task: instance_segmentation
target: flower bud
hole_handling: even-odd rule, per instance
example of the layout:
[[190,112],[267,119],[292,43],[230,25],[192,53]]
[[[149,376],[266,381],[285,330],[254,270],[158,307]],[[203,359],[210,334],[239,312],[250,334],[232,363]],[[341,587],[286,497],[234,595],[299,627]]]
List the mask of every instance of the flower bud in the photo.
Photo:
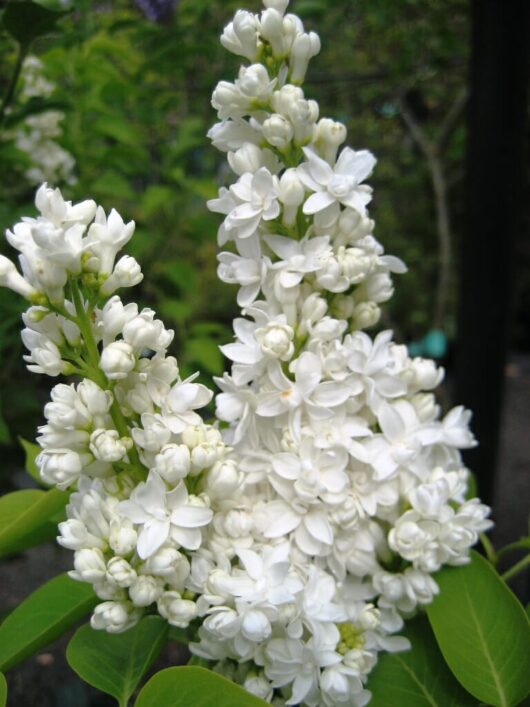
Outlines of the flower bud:
[[221,498],[229,498],[236,490],[239,486],[242,480],[242,475],[238,470],[235,460],[226,460],[221,462],[217,462],[208,473],[208,492]]
[[180,594],[175,591],[167,591],[162,594],[157,603],[159,613],[167,620],[169,624],[181,628],[186,628],[189,624],[198,614],[197,605],[193,601],[182,599]]
[[327,313],[327,302],[317,293],[313,293],[305,300],[302,306],[301,316],[300,319],[304,322],[316,323],[318,321]]
[[114,295],[106,303],[99,317],[97,326],[101,333],[105,344],[114,340],[119,333],[121,333],[123,328],[126,323],[138,315],[138,306],[134,303],[130,303],[124,306],[119,296]]
[[84,522],[75,518],[70,518],[58,524],[58,529],[60,533],[57,539],[58,544],[71,550],[80,550],[89,546],[101,549],[106,545],[102,538],[96,536],[89,532]]
[[246,691],[265,701],[270,702],[273,696],[273,689],[268,679],[263,675],[249,675],[245,680],[243,684]]
[[128,519],[122,518],[113,518],[110,523],[109,545],[114,552],[118,555],[127,555],[135,550],[137,542],[137,533]]
[[191,459],[189,448],[184,444],[179,445],[175,444],[168,444],[161,449],[160,453],[155,456],[155,469],[164,480],[170,485],[174,485],[181,479],[185,478],[190,471]]
[[322,118],[316,125],[314,140],[316,149],[323,158],[331,165],[335,164],[338,148],[346,139],[347,131],[345,125],[341,123],[328,118]]
[[124,341],[114,341],[104,348],[101,354],[100,367],[110,380],[119,380],[125,378],[134,368],[136,364],[136,358],[132,346],[128,343]]
[[368,631],[368,630],[372,631],[377,629],[381,622],[380,610],[376,608],[373,604],[369,603],[362,608],[358,618],[358,621],[363,630]]
[[65,489],[78,479],[84,467],[90,460],[90,455],[81,455],[69,449],[45,449],[36,457],[36,463],[39,467],[40,475],[43,481],[49,484],[56,485],[61,489]]
[[263,153],[260,147],[251,143],[246,143],[234,152],[229,152],[227,158],[230,166],[235,173],[240,176],[248,172],[254,173],[263,166]]
[[318,54],[321,48],[321,44],[320,39],[315,32],[299,34],[294,38],[291,48],[289,63],[291,81],[295,84],[299,84],[303,82],[310,59]]
[[177,571],[179,575],[185,575],[189,574],[189,563],[186,557],[176,549],[172,547],[161,547],[143,563],[141,571],[153,575],[163,577],[171,577]]
[[299,179],[295,168],[288,168],[282,175],[279,182],[279,198],[282,203],[287,206],[297,207],[304,202],[305,195],[305,191],[303,186]]
[[137,573],[123,557],[114,557],[108,562],[106,576],[108,582],[117,584],[119,587],[126,588],[130,587],[137,580]]
[[139,264],[133,257],[125,255],[117,262],[111,275],[106,279],[101,288],[102,293],[106,295],[112,294],[117,289],[127,287],[132,287],[138,284],[143,280],[143,275]]
[[386,272],[382,272],[370,276],[363,284],[363,294],[367,300],[370,300],[376,303],[384,302],[391,298],[394,291],[390,275]]
[[26,355],[22,358],[28,363],[28,370],[36,373],[40,373],[55,377],[64,372],[68,365],[61,359],[61,354],[57,346],[45,335],[36,332],[26,328],[22,330],[21,337],[24,344],[30,351],[30,355]]
[[266,10],[261,13],[259,24],[259,31],[261,35],[271,46],[274,57],[284,58],[286,52],[286,48],[284,39],[283,22],[283,14],[285,9],[276,9],[275,3],[269,3]]
[[2,255],[0,255],[0,286],[8,288],[27,299],[34,297],[38,294],[37,290],[28,283],[18,272],[14,264],[9,259]]
[[281,115],[275,113],[265,120],[262,126],[263,131],[263,135],[267,142],[281,151],[285,150],[289,146],[294,134],[293,128],[290,122]]
[[97,429],[91,434],[90,441],[90,450],[96,459],[102,461],[111,463],[119,461],[125,457],[132,445],[132,441],[129,437],[119,438],[119,433],[115,430]]
[[415,357],[411,361],[409,366],[413,374],[413,378],[409,387],[416,390],[431,390],[437,387],[443,378],[444,372],[444,368],[438,368],[433,360],[419,357]]
[[206,628],[220,638],[232,638],[238,633],[240,626],[240,618],[235,610],[228,608],[222,608],[211,615],[203,622]]
[[205,443],[193,448],[191,452],[191,463],[194,470],[199,470],[207,468],[213,465],[217,461],[218,455],[218,450],[216,446]]
[[95,383],[88,379],[84,379],[77,387],[77,395],[81,401],[86,407],[92,416],[105,416],[109,411],[113,400],[111,392],[103,390]]
[[105,559],[101,550],[96,548],[90,549],[85,548],[75,552],[74,557],[74,562],[75,574],[81,579],[86,582],[94,583],[105,579],[106,567]]
[[96,630],[105,630],[110,633],[120,633],[126,631],[137,623],[142,616],[142,612],[138,611],[131,602],[106,601],[96,606],[90,621],[91,627]]
[[265,355],[284,361],[290,360],[294,352],[294,346],[293,342],[294,334],[293,328],[288,325],[275,323],[277,322],[271,321],[264,327],[256,329],[255,333],[255,337]]
[[264,641],[270,636],[272,629],[270,622],[266,616],[262,611],[251,609],[244,614],[241,626],[241,632],[243,636],[249,640],[257,643]]
[[368,328],[375,325],[379,320],[381,312],[376,302],[361,302],[355,306],[353,319],[355,327],[361,329]]
[[226,26],[220,39],[222,45],[229,51],[237,55],[243,56],[252,62],[256,57],[258,50],[258,37],[256,19],[252,13],[242,10],[238,10],[235,15],[233,21]]
[[129,595],[131,600],[135,606],[144,607],[148,606],[157,600],[162,593],[164,584],[162,580],[149,575],[139,575],[129,589]]
[[220,120],[224,121],[228,118],[243,115],[249,104],[249,99],[241,93],[240,89],[235,85],[226,81],[220,81],[217,85],[213,92],[211,102],[212,106],[217,110]]
[[163,325],[162,321],[154,319],[155,312],[149,309],[145,309],[137,316],[124,324],[123,331],[123,340],[139,351],[146,348],[155,351],[159,351],[167,349],[173,338],[174,334],[173,330],[166,330]]
[[251,534],[254,528],[254,522],[251,514],[244,510],[232,509],[226,515],[224,521],[224,532],[231,538],[242,538]]
[[322,693],[326,696],[328,704],[347,704],[351,692],[349,683],[346,675],[334,666],[331,666],[324,669],[321,675],[320,686]]
[[278,12],[283,15],[285,12],[289,3],[289,0],[263,0],[263,5],[267,8],[272,8]]

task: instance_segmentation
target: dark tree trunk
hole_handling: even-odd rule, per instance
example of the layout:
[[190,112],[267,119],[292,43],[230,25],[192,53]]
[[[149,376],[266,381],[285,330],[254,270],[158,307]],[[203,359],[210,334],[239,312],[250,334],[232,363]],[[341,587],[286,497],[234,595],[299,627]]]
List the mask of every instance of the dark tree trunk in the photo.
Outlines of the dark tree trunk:
[[513,254],[516,240],[523,236],[523,196],[524,190],[528,75],[530,2],[526,0],[471,0],[472,44],[468,117],[467,184],[467,220],[461,255],[458,331],[456,351],[456,399],[474,411],[473,428],[480,446],[465,455],[466,464],[477,473],[480,494],[488,503],[492,501],[503,393],[503,381],[511,311]]

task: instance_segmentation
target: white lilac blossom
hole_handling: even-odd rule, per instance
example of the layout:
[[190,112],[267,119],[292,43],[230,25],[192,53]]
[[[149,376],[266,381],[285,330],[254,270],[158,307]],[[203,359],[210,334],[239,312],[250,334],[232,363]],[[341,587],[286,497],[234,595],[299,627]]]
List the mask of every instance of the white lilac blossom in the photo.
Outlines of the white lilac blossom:
[[[66,115],[60,110],[45,110],[37,114],[30,115],[21,122],[16,130],[7,133],[7,137],[13,139],[15,146],[26,155],[29,163],[24,175],[29,184],[36,185],[44,181],[74,183],[76,180],[74,175],[75,161],[72,155],[59,145],[57,141],[62,135],[61,123]],[[21,86],[20,97],[24,102],[36,98],[46,98],[54,92],[55,85],[43,76],[44,65],[36,56],[30,55],[23,62],[21,74]]]
[[[427,359],[412,359],[387,330],[372,338],[362,330],[378,323],[382,304],[393,295],[392,274],[406,272],[400,259],[385,255],[368,212],[372,190],[366,183],[377,161],[369,151],[345,148],[346,126],[319,115],[317,102],[306,99],[301,85],[309,59],[319,51],[321,41],[287,10],[286,0],[266,0],[260,15],[240,10],[221,36],[225,48],[250,62],[234,83],[220,82],[211,99],[221,121],[208,132],[214,146],[226,153],[236,179],[207,205],[225,217],[219,229],[219,278],[237,286],[242,315],[234,320],[234,341],[221,348],[233,365],[218,381],[217,417],[226,424],[222,436],[232,448],[229,460],[211,471],[213,514],[203,545],[191,559],[188,589],[200,595],[197,605],[202,623],[191,651],[274,705],[359,706],[369,703],[368,676],[382,651],[405,650],[409,643],[397,635],[405,619],[432,600],[439,589],[431,575],[444,564],[464,564],[479,533],[490,527],[489,509],[476,499],[466,500],[469,471],[462,464],[460,450],[476,444],[469,428],[470,413],[459,406],[442,417],[432,392],[443,379],[443,370]],[[271,169],[271,152],[278,161]]]
[[71,492],[65,521],[59,524],[59,543],[74,552],[72,578],[92,584],[101,601],[90,620],[93,628],[123,632],[138,622],[146,611],[157,611],[173,625],[184,628],[200,613],[186,586],[193,554],[200,550],[215,511],[208,491],[211,474],[213,498],[237,487],[241,479],[234,462],[226,459],[226,448],[217,429],[205,424],[197,411],[211,400],[211,392],[191,377],[182,381],[176,359],[167,354],[173,335],[151,309],[140,310],[136,303],[123,304],[115,289],[137,285],[142,276],[139,264],[128,255],[115,258],[134,233],[134,222],[126,223],[114,209],[107,214],[90,199],[75,205],[64,199],[60,191],[43,184],[36,193],[37,217],[26,217],[6,233],[10,244],[20,252],[21,273],[9,259],[0,257],[0,282],[31,302],[24,316],[23,342],[30,352],[25,357],[30,370],[53,377],[74,374],[83,380],[71,385],[60,382],[52,389],[50,401],[44,407],[45,424],[39,428],[37,465],[43,482]]
[[232,368],[217,381],[216,424],[207,425],[198,412],[213,396],[194,376],[181,380],[176,359],[167,353],[174,336],[151,310],[124,303],[114,291],[141,281],[140,265],[128,255],[115,260],[135,229],[113,209],[108,215],[90,199],[74,205],[44,183],[36,194],[37,217],[22,219],[6,235],[19,254],[21,273],[9,260],[0,257],[0,282],[29,300],[22,334],[30,370],[52,376],[75,374],[82,382],[55,385],[38,438],[42,450],[37,460],[43,481],[71,491],[65,522],[59,523],[59,543],[74,552],[72,578],[90,583],[100,600],[90,621],[94,629],[124,632],[148,613],[157,612],[172,625],[189,631],[192,652],[274,706],[361,707],[370,701],[368,677],[381,652],[406,650],[409,642],[398,635],[405,620],[433,600],[439,589],[432,575],[442,566],[465,564],[478,534],[490,528],[489,508],[468,495],[468,475],[459,450],[474,446],[469,412],[458,406],[443,416],[433,393],[444,373],[430,360],[412,358],[388,330],[371,337],[363,330],[378,323],[382,304],[393,295],[392,274],[406,271],[400,260],[383,252],[367,210],[372,191],[364,183],[376,163],[370,152],[344,147],[346,126],[319,115],[317,102],[306,99],[301,84],[309,61],[321,44],[287,8],[288,0],[265,0],[261,14],[239,11],[221,36],[224,47],[249,61],[234,83],[220,82],[212,101],[221,121],[208,132],[214,146],[226,153],[235,178],[208,206],[225,217],[219,231],[219,279],[237,286],[241,315],[234,320],[234,341],[221,347]]

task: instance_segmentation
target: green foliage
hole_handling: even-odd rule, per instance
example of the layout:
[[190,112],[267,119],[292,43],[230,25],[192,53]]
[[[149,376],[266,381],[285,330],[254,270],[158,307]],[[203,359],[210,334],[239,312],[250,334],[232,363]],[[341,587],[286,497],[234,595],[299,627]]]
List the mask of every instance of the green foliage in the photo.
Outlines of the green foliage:
[[7,683],[5,677],[1,672],[0,675],[0,707],[5,707],[7,699]]
[[476,552],[472,552],[471,564],[460,567],[446,567],[437,574],[436,579],[441,592],[427,610],[436,638],[445,659],[454,674],[465,688],[479,700],[495,707],[511,707],[519,704],[530,691],[530,676],[527,663],[530,652],[530,624],[523,608],[489,563]]
[[17,41],[22,45],[27,47],[37,38],[53,31],[56,27],[57,22],[63,14],[46,8],[41,5],[34,2],[23,0],[11,0],[7,5],[2,16],[2,24],[5,30]]
[[396,705],[407,705],[407,707],[472,707],[477,702],[465,692],[453,676],[444,661],[426,617],[422,615],[407,623],[400,633],[411,641],[411,649],[405,652],[382,654],[369,679],[368,688],[372,693],[371,707],[396,707]]
[[264,707],[267,703],[260,699],[247,693],[244,689],[215,673],[200,667],[189,666],[183,667],[169,668],[161,671],[151,678],[141,690],[134,707],[201,707]]
[[0,627],[0,669],[5,670],[14,666],[56,639],[81,620],[96,604],[98,600],[94,594],[91,586],[71,579],[66,575],[59,575],[41,586],[21,603],[9,614]]
[[56,488],[47,491],[33,490],[34,489],[18,491],[0,497],[0,557],[43,542],[50,538],[50,529],[54,536],[56,532],[56,523],[48,524],[49,519],[65,506],[68,499],[68,493],[60,491]]
[[102,691],[116,698],[120,706],[125,707],[141,680],[160,652],[166,640],[168,629],[168,623],[159,616],[147,616],[139,624],[125,633],[110,635],[102,631],[95,631],[88,624],[79,628],[68,645],[66,656],[69,664],[82,679]]
[[19,441],[25,453],[25,468],[28,473],[35,481],[41,485],[44,485],[42,480],[35,460],[41,449],[37,444],[28,441],[21,437],[19,437]]

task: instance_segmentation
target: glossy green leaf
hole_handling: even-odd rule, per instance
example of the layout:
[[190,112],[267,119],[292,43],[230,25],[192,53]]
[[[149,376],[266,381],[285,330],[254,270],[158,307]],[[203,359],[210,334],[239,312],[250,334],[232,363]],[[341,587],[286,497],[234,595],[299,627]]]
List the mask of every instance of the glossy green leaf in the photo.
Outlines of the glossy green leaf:
[[27,46],[38,37],[49,33],[55,29],[57,22],[65,13],[50,10],[35,2],[12,0],[7,5],[2,18],[2,23],[7,32],[22,45]]
[[59,575],[43,585],[29,596],[8,615],[0,627],[0,669],[5,670],[17,664],[60,636],[77,623],[99,602],[90,585],[72,580],[66,575]]
[[135,703],[135,707],[192,707],[246,707],[265,707],[266,703],[262,700],[250,694],[239,686],[211,671],[198,667],[188,667],[169,668],[156,673],[141,690]]
[[127,705],[129,699],[141,680],[160,652],[167,638],[168,624],[161,617],[150,616],[145,618],[136,626],[125,633],[117,634],[108,634],[102,631],[95,631],[88,624],[79,628],[68,645],[66,655],[69,664],[82,679],[98,689],[115,697],[120,705]]
[[25,469],[35,481],[41,485],[43,485],[42,479],[41,479],[38,467],[35,460],[41,449],[39,445],[19,437],[19,441],[25,453]]
[[530,654],[530,625],[525,611],[509,588],[499,577],[489,562],[472,550],[470,564],[460,567],[446,567],[435,576],[441,592],[427,611],[435,636],[446,661],[453,673],[464,687],[479,700],[495,707],[511,707],[519,704],[530,691],[530,672],[527,667]]
[[[69,494],[54,488],[46,491],[33,489],[18,491],[0,497],[0,557],[15,552],[43,541],[49,538],[50,527],[48,522],[51,517],[65,506],[68,500]],[[42,529],[42,533],[38,532]]]
[[411,641],[411,649],[405,652],[380,654],[379,661],[370,675],[367,687],[372,693],[371,707],[395,707],[400,704],[409,707],[473,707],[477,702],[466,693],[451,673],[444,661],[426,617],[419,616],[408,623],[400,633]]
[[5,707],[7,699],[7,684],[5,676],[1,673],[0,674],[0,707]]

